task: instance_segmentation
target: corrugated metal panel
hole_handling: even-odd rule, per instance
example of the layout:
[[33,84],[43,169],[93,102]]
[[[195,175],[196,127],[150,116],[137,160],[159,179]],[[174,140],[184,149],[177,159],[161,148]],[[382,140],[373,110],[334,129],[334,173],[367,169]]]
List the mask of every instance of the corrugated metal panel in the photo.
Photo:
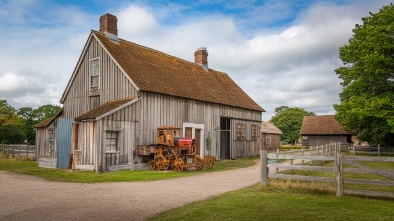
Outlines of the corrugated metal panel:
[[58,125],[58,149],[57,168],[61,168],[66,169],[69,167],[70,154],[71,146],[71,133],[72,129],[71,124],[73,121],[72,117],[67,119],[60,119]]

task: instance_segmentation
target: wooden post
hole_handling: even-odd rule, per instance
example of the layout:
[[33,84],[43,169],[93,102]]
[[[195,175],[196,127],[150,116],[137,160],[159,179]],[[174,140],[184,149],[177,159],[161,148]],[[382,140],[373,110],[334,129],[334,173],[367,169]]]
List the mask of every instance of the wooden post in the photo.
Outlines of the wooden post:
[[342,159],[341,152],[340,148],[336,148],[335,157],[335,172],[336,190],[336,196],[339,197],[343,196],[343,191],[344,193],[343,186],[343,176]]
[[380,157],[380,144],[378,144],[378,157]]
[[28,160],[28,145],[26,145],[26,157]]
[[[302,146],[301,151],[302,157],[304,154],[304,148]],[[304,160],[302,160],[302,166],[304,166]]]
[[355,156],[356,155],[356,151],[355,144],[351,145],[353,146],[353,155]]
[[268,173],[267,174],[268,169],[267,164],[267,150],[260,150],[260,166],[261,164],[260,173],[260,186],[266,186],[266,182]]
[[[279,149],[277,149],[277,153],[276,157],[278,157],[279,151],[280,153]],[[276,168],[276,173],[279,173],[279,168]]]
[[[309,147],[310,151],[310,156],[314,155],[312,153],[312,146]],[[310,160],[310,166],[312,166],[312,160]]]
[[316,149],[316,156],[320,155],[319,154],[319,146],[317,144]]

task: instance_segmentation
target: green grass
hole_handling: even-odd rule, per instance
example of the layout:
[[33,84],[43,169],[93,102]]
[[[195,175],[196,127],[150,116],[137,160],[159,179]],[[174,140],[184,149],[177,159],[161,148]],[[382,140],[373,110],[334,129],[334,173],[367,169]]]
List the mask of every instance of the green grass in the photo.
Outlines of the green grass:
[[349,221],[356,220],[375,220],[377,221],[394,219],[394,200],[390,199],[361,197],[357,196],[346,196],[339,198],[334,194],[330,193],[321,194],[317,193],[306,193],[297,189],[288,189],[276,184],[270,185],[271,181],[269,181],[267,187],[260,187],[257,185],[241,190],[235,191],[182,207],[159,214],[150,220],[156,221],[165,220],[199,220],[197,221],[212,220],[300,220],[304,221],[311,220],[345,220]]
[[186,171],[182,172],[164,171],[154,171],[150,170],[146,171],[137,171],[125,170],[112,172],[98,173],[91,171],[69,171],[62,169],[57,169],[39,168],[37,162],[33,161],[28,161],[0,158],[0,170],[39,177],[50,180],[68,182],[88,183],[111,182],[126,182],[147,181],[167,179],[194,175],[204,173],[217,171],[228,170],[239,168],[248,167],[256,164],[258,157],[254,157],[250,158],[241,158],[234,160],[216,162],[212,169],[203,168],[201,171]]
[[383,170],[386,169],[390,169],[394,170],[394,162],[381,162],[365,161],[360,161],[360,163],[366,166],[370,167],[374,169],[378,169],[379,171],[379,169]]

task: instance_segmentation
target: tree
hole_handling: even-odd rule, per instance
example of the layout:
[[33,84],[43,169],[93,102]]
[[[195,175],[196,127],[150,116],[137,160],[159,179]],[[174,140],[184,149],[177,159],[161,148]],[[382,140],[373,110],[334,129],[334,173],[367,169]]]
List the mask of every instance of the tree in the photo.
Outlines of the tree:
[[270,121],[283,131],[283,135],[281,136],[281,140],[291,141],[289,142],[294,145],[300,138],[300,136],[299,131],[300,131],[304,116],[314,116],[316,115],[312,112],[307,112],[306,110],[297,107],[291,108],[287,106],[280,106],[275,109],[275,116],[272,117]]
[[14,108],[8,104],[6,100],[0,100],[0,143],[13,144],[24,143],[25,137],[24,128],[24,124],[23,119],[20,118],[15,112],[16,112]]
[[377,13],[370,13],[370,16],[362,18],[363,24],[361,25],[356,24],[352,38],[350,38],[348,44],[341,47],[339,51],[343,66],[335,70],[342,82],[343,91],[340,94],[340,104],[333,105],[337,113],[335,117],[338,122],[344,126],[344,129],[356,135],[360,140],[367,141],[372,144],[394,145],[394,5],[392,2],[389,6],[385,6]]
[[23,107],[19,109],[17,113],[20,117],[24,119],[25,124],[24,133],[25,131],[27,141],[31,144],[35,144],[36,134],[36,133],[33,127],[34,125],[55,115],[62,108],[56,105],[48,104],[39,107],[36,109],[34,109],[30,107]]
[[17,111],[17,115],[23,119],[24,121],[24,130],[26,137],[27,142],[30,144],[35,144],[36,135],[35,131],[33,127],[36,123],[39,123],[35,120],[34,119],[34,109],[30,107],[22,107]]
[[54,116],[55,115],[60,111],[61,107],[56,105],[49,104],[38,107],[37,109],[33,110],[32,114],[34,118],[35,121],[37,121],[37,123]]

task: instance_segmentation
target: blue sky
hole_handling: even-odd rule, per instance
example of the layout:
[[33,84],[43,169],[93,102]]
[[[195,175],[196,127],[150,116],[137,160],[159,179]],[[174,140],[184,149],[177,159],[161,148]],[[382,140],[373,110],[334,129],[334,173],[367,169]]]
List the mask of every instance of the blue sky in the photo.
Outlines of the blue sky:
[[0,0],[0,81],[0,99],[5,99],[16,108],[29,106],[34,107],[50,103],[60,105],[59,100],[76,64],[90,31],[98,29],[100,16],[107,12],[118,16],[119,37],[169,54],[192,62],[194,51],[200,47],[207,47],[209,53],[208,62],[209,67],[226,73],[267,112],[263,114],[263,120],[267,122],[274,114],[275,108],[284,105],[303,108],[319,115],[334,114],[333,104],[339,103],[340,82],[334,70],[343,64],[338,57],[338,49],[345,44],[352,35],[352,29],[370,12],[378,12],[381,7],[393,1],[386,0],[375,1],[365,0],[292,0],[272,0],[260,1],[222,0],[166,1],[148,0],[144,1],[108,0],[84,1],[80,0],[62,1],[38,0]]

